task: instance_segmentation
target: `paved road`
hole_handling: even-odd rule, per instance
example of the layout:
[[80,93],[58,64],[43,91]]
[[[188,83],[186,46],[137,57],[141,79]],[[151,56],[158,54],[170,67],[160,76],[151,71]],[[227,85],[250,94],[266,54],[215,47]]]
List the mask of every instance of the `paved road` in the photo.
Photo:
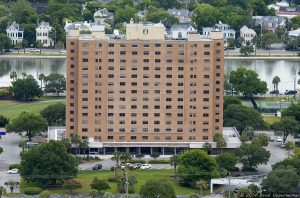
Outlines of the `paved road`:
[[[3,149],[4,150],[2,154],[0,154],[0,186],[4,186],[4,183],[10,181],[20,182],[20,178],[19,174],[7,174],[6,171],[8,170],[9,164],[13,164],[18,163],[20,162],[20,158],[19,154],[21,150],[18,146],[19,141],[20,143],[21,137],[15,133],[11,133],[4,136],[0,139],[0,144]],[[18,188],[13,191],[18,193],[19,189],[20,188]],[[10,191],[7,187],[7,192],[11,192]]]
[[[273,49],[275,50],[271,50],[270,53],[271,56],[276,55],[287,55],[291,56],[292,55],[297,56],[298,51],[295,51],[295,53],[292,51],[288,51],[284,49],[280,50],[281,49]],[[240,49],[235,49],[237,50],[227,50],[224,52],[225,56],[232,55],[237,56],[235,55],[240,55]],[[266,55],[268,56],[269,54],[269,50],[257,49],[256,54],[257,55]],[[251,54],[253,55],[256,53]]]

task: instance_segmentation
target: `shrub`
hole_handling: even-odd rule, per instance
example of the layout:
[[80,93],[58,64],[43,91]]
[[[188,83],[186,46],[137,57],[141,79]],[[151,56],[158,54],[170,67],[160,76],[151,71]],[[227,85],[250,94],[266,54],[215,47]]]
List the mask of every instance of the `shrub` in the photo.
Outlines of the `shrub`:
[[170,161],[168,160],[151,160],[150,159],[149,164],[170,164]]
[[39,198],[50,198],[50,192],[47,190],[43,191],[42,191],[39,196]]
[[9,166],[9,170],[17,168],[18,169],[20,169],[21,165],[19,164],[10,164]]
[[3,151],[3,148],[1,146],[0,149],[0,155]]
[[26,188],[25,188],[23,192],[25,193],[23,194],[30,195],[37,195],[41,193],[42,191],[42,189],[38,187],[28,187]]

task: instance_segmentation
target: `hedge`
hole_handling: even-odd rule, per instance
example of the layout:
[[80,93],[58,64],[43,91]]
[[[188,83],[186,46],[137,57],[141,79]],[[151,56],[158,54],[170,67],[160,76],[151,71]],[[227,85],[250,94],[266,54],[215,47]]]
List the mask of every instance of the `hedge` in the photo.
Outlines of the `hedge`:
[[42,189],[38,187],[28,187],[26,188],[25,188],[23,192],[25,193],[23,194],[30,195],[37,195],[41,193],[42,191]]

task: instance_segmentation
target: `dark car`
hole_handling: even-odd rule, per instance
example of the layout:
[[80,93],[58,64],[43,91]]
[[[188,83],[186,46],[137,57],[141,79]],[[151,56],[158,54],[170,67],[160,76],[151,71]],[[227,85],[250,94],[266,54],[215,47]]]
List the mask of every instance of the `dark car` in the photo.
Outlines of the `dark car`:
[[279,90],[272,90],[274,91],[270,91],[270,94],[279,94]]
[[102,169],[102,164],[97,164],[93,166],[92,170],[97,170]]
[[287,95],[292,95],[297,94],[297,91],[291,90],[286,90],[284,94]]

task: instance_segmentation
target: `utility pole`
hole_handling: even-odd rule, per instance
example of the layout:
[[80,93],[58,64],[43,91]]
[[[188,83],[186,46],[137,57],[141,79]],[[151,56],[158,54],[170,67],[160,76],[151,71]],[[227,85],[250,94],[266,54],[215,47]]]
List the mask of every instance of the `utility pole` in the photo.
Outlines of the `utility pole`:
[[126,171],[125,173],[125,185],[126,185],[125,190],[127,197],[128,195],[128,187],[129,189],[128,175]]

